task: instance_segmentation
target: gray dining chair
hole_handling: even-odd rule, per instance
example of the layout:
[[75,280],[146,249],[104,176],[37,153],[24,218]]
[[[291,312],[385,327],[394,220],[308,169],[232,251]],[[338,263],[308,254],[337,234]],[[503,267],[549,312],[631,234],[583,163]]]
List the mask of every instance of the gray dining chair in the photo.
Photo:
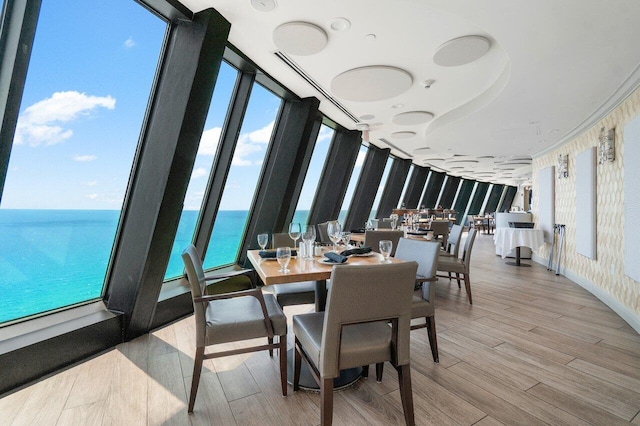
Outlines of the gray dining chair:
[[325,222],[319,223],[317,226],[317,239],[319,243],[326,244],[331,243],[331,241],[329,237],[327,229],[328,227],[328,223],[333,221],[327,221]]
[[434,238],[440,241],[443,248],[447,247],[449,233],[450,221],[448,220],[435,220],[430,222],[430,228],[434,233]]
[[[321,425],[331,425],[333,414],[333,382],[343,369],[387,362],[391,362],[397,371],[401,398],[406,425],[414,425],[414,415],[410,371],[410,326],[414,283],[418,266],[416,262],[368,265],[334,265],[331,276],[332,285],[328,293],[326,311],[293,316],[293,326],[295,337],[294,391],[299,389],[300,370],[302,359],[309,365],[313,376],[320,386],[320,409]],[[364,296],[368,303],[361,303]]]
[[[415,279],[416,284],[420,284],[414,294],[412,302],[412,319],[425,319],[425,323],[412,323],[411,330],[425,328],[427,328],[428,337],[434,362],[439,363],[439,358],[437,344],[435,317],[435,288],[437,279],[436,275],[438,267],[438,257],[440,250],[440,244],[437,242],[431,242],[415,240],[406,238],[400,238],[396,252],[395,258],[407,261],[414,261],[418,263],[418,267]],[[381,369],[377,374],[377,379],[381,380]],[[377,370],[382,368],[377,366]]]
[[[278,349],[281,388],[283,397],[287,395],[287,361],[286,350],[287,320],[275,297],[269,294],[263,294],[260,289],[255,289],[212,295],[205,295],[206,281],[201,259],[194,245],[190,245],[181,253],[191,290],[196,326],[196,349],[191,387],[188,406],[188,413],[193,413],[204,358],[208,359],[258,351],[267,350],[272,354],[274,349]],[[207,346],[247,340],[267,337],[267,344],[259,344],[241,348],[205,353]],[[278,342],[274,344],[274,336],[278,336]]]
[[463,226],[455,224],[451,226],[446,246],[440,254],[442,256],[459,257],[460,245],[462,238],[463,230]]
[[379,242],[382,240],[391,240],[393,244],[391,256],[394,256],[397,246],[399,240],[405,233],[401,230],[367,230],[365,233],[364,242],[364,246],[369,247],[375,252],[379,252]]
[[471,254],[475,238],[477,233],[477,229],[471,229],[468,234],[464,248],[462,258],[446,257],[443,256],[439,257],[438,266],[438,271],[443,272],[447,272],[449,276],[437,275],[441,277],[452,279],[451,273],[455,273],[458,286],[460,288],[462,278],[464,281],[469,303],[472,304],[472,298],[470,282],[470,266]]
[[[271,291],[278,303],[281,307],[305,304],[311,304],[315,303],[316,295],[315,297],[316,281],[304,281],[300,282],[283,284],[275,284],[267,286],[267,290]],[[278,247],[293,247],[294,243],[287,233],[274,233],[272,236],[272,246],[274,249]]]

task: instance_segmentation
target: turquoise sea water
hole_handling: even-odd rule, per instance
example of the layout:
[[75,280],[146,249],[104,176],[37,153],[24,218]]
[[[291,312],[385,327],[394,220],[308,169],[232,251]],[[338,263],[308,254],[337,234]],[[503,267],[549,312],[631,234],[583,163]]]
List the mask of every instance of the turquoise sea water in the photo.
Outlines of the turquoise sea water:
[[[119,219],[120,211],[80,210],[18,210],[0,209],[0,323],[102,297],[103,285]],[[205,268],[234,262],[247,217],[248,211],[220,211],[216,223],[205,261]],[[180,253],[192,240],[198,211],[183,211],[166,274],[167,278],[179,276],[184,272]],[[294,221],[305,223],[308,211],[296,212]]]

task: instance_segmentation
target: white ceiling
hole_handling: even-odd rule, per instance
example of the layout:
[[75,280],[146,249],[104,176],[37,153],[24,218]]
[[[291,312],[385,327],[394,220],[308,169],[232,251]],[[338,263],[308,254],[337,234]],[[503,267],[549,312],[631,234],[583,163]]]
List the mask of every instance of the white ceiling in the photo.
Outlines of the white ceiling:
[[[530,181],[531,158],[564,143],[594,124],[638,86],[640,79],[640,3],[636,0],[484,0],[252,0],[231,0],[182,0],[194,13],[213,6],[232,23],[229,40],[266,72],[301,97],[318,97],[322,113],[347,128],[356,129],[356,122],[369,124],[369,141],[379,147],[390,147],[394,155],[456,175],[478,180],[517,185]],[[489,51],[474,61],[458,66],[439,66],[432,59],[441,46],[454,49],[440,52],[445,61],[473,52],[457,49],[451,40],[468,35],[481,36],[490,41]],[[324,90],[323,94],[274,53],[279,52]],[[274,40],[274,29],[291,22],[305,22],[301,25],[285,25],[276,32],[277,46]],[[484,44],[481,38],[467,44],[471,48]],[[276,3],[271,11],[260,11],[270,3]],[[408,111],[416,114],[395,117]],[[338,105],[347,110],[353,117],[343,112]]]

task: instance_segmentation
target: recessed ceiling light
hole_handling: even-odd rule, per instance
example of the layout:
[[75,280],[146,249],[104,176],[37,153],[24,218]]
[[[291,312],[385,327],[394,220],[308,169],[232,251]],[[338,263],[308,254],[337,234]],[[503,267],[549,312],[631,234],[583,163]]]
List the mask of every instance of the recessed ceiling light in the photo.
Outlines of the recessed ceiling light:
[[375,119],[375,115],[370,114],[366,114],[361,116],[360,115],[360,120],[371,120]]
[[275,9],[277,5],[275,0],[251,0],[251,4],[253,8],[259,11],[263,12],[267,12],[271,11]]
[[391,134],[391,137],[395,139],[406,139],[414,137],[417,133],[410,131],[398,131],[400,132],[395,132]]
[[334,18],[330,23],[329,25],[332,30],[337,31],[345,31],[349,29],[350,29],[351,24],[349,20],[345,18],[339,17],[338,18]]
[[315,54],[323,50],[326,46],[328,42],[328,38],[326,32],[321,28],[311,23],[305,22],[287,22],[277,27],[273,32],[273,40],[275,45],[281,50],[289,54],[301,56],[306,56]]
[[404,106],[404,104],[400,103],[399,103],[392,105],[391,108],[397,109],[405,107]]
[[414,125],[423,124],[433,119],[434,115],[432,113],[425,111],[411,111],[409,112],[401,113],[394,116],[392,120],[394,124],[401,125]]
[[[405,70],[400,68],[383,65],[375,65],[351,69],[344,72],[333,78],[331,82],[331,91],[337,96],[346,100],[358,102],[372,102],[389,99],[393,98],[409,90],[413,82],[413,78],[411,74]],[[370,89],[375,86],[375,90]]]
[[364,36],[367,41],[373,41],[375,40],[377,36],[374,34],[368,34]]

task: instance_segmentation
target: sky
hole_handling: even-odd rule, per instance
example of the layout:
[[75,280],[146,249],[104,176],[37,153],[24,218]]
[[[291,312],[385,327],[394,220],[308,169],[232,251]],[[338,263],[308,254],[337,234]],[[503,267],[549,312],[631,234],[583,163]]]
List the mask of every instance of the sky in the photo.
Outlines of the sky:
[[[166,23],[131,0],[90,1],[88,0],[43,1],[22,102],[0,209],[121,209],[141,128],[165,35]],[[254,85],[221,205],[223,210],[245,210],[249,207],[275,121],[282,101],[260,85]],[[200,206],[237,73],[230,65],[222,64],[185,201],[185,209],[198,210]],[[308,208],[315,187],[306,185],[299,208]],[[317,142],[319,148],[330,141],[331,131],[324,128]],[[324,158],[312,163],[309,175],[318,174],[324,162]]]

